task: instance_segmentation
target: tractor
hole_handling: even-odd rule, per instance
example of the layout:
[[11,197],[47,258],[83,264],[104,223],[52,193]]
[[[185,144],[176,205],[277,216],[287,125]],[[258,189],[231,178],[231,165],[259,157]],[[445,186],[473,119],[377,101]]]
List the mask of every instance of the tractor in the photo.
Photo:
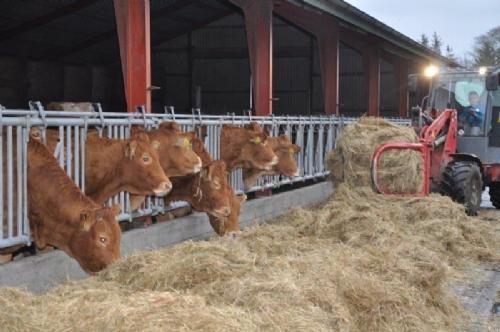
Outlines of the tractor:
[[[477,71],[462,71],[455,69],[440,69],[433,67],[426,70],[426,75],[430,82],[429,94],[423,98],[421,105],[411,109],[412,124],[419,135],[419,143],[389,142],[378,147],[374,153],[372,167],[372,181],[377,192],[385,194],[409,194],[407,193],[387,193],[379,182],[379,161],[383,153],[392,150],[410,149],[421,153],[423,162],[423,184],[421,190],[415,195],[427,195],[431,192],[438,192],[450,197],[455,201],[465,205],[466,212],[470,215],[477,215],[481,203],[482,193],[488,186],[491,202],[498,210],[500,207],[500,68],[481,68]],[[409,90],[414,92],[421,76],[417,75],[409,75]]]

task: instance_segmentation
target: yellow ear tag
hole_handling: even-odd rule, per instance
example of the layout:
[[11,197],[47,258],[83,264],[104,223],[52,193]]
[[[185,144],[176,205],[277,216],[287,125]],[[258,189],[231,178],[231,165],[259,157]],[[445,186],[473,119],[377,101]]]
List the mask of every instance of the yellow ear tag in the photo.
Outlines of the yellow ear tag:
[[191,142],[188,140],[190,139],[184,138],[183,142],[183,146],[186,148],[191,149],[192,145],[191,147]]
[[261,144],[261,138],[260,137],[256,137],[254,140],[254,143],[258,145]]

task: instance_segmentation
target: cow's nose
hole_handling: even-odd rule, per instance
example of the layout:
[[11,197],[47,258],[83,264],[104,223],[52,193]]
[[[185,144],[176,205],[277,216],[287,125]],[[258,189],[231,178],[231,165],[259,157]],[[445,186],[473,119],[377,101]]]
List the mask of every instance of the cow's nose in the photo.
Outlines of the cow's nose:
[[172,185],[170,181],[163,181],[165,182],[161,182],[159,186],[155,189],[153,191],[156,196],[164,196],[170,192],[172,188]]
[[193,173],[195,174],[200,172],[202,168],[202,162],[200,158],[198,156],[198,164],[195,165],[193,169]]

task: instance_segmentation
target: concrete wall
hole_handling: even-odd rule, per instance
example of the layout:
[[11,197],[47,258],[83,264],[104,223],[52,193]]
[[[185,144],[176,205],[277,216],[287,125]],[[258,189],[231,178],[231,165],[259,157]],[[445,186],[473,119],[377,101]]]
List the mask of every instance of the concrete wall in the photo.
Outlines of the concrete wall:
[[[0,266],[0,287],[10,286],[15,287],[26,287],[32,291],[41,292],[69,279],[81,279],[87,277],[75,261],[61,251],[54,251],[48,253],[26,258],[4,265]],[[126,256],[139,251],[155,249],[172,245],[190,239],[205,239],[214,235],[206,214],[197,213],[168,222],[156,224],[147,228],[129,231],[124,233],[122,239],[122,255]],[[251,200],[245,203],[242,208],[240,218],[240,225],[244,228],[256,223],[272,219],[287,212],[290,208],[299,207],[305,207],[325,200],[332,192],[330,181],[321,183],[274,195],[270,197]]]

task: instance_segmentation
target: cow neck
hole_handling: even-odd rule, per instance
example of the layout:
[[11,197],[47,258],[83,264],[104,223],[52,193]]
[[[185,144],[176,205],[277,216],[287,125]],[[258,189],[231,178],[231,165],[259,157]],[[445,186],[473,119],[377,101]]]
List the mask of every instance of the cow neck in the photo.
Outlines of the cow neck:
[[97,203],[102,204],[109,198],[124,190],[125,186],[123,183],[123,172],[122,163],[125,162],[125,150],[128,140],[121,140],[95,137],[88,140],[86,148],[87,149],[86,156],[86,193]]
[[80,224],[80,214],[82,210],[90,210],[99,208],[99,206],[81,192],[79,188],[67,176],[46,148],[38,142],[30,141],[28,149],[29,166],[28,173],[30,216],[35,216],[39,220],[41,225],[39,233],[44,238],[46,243],[57,247],[63,250],[67,250],[69,241],[75,233],[79,230]]
[[191,204],[193,204],[194,197],[199,189],[200,173],[194,175],[175,177],[170,178],[172,182],[173,188],[166,198],[167,201],[185,201]]

